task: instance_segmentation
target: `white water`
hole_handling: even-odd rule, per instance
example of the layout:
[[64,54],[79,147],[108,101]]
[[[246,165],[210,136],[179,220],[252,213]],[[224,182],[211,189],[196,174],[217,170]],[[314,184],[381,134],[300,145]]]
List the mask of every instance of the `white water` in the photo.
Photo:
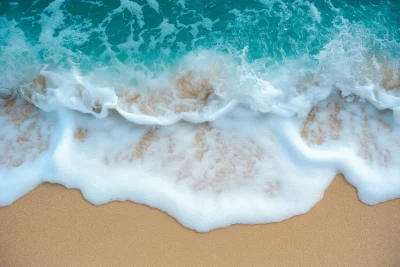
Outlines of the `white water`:
[[[187,227],[201,232],[238,223],[256,223],[277,222],[308,211],[322,198],[325,190],[337,173],[343,173],[348,181],[357,188],[360,199],[367,204],[374,204],[400,197],[400,132],[398,124],[400,106],[395,69],[389,63],[370,60],[378,65],[364,63],[364,73],[369,72],[370,80],[350,82],[347,78],[334,83],[320,72],[305,72],[294,77],[289,69],[279,69],[279,78],[261,78],[252,72],[253,67],[244,62],[239,65],[225,56],[209,52],[188,55],[175,69],[159,75],[157,79],[142,81],[136,89],[110,83],[99,86],[96,82],[97,73],[85,76],[74,71],[62,74],[44,68],[35,81],[20,84],[20,97],[1,100],[0,125],[0,206],[8,205],[43,182],[58,183],[81,190],[85,198],[97,205],[114,200],[130,200],[164,210]],[[23,100],[34,102],[36,107]]]

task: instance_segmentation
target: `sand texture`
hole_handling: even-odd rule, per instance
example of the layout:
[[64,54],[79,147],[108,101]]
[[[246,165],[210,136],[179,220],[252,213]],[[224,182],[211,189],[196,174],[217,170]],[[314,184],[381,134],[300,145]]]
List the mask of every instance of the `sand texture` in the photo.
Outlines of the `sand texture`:
[[325,193],[324,199],[305,215],[298,216],[280,223],[260,225],[238,225],[201,234],[184,228],[168,215],[155,209],[129,202],[115,202],[100,206],[95,206],[83,199],[79,191],[66,189],[61,185],[44,184],[11,205],[0,209],[0,266],[7,266],[400,266],[400,199],[373,206],[367,206],[358,200],[355,189],[345,182],[343,178],[337,177]]

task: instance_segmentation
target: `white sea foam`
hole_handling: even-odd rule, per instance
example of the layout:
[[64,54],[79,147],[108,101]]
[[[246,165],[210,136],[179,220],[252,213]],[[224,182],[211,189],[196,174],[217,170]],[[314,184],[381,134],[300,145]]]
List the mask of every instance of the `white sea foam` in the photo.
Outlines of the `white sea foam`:
[[311,12],[314,18],[314,20],[318,22],[319,24],[321,21],[321,14],[317,8],[318,7],[315,7],[314,3],[310,3],[308,4]]
[[[368,81],[373,97],[368,97],[367,84],[349,85],[342,91],[337,83],[329,84],[320,73],[303,73],[290,82],[290,68],[281,71],[281,83],[254,75],[254,67],[211,52],[190,54],[172,70],[147,83],[139,84],[145,88],[119,88],[115,86],[98,86],[91,75],[83,76],[75,72],[58,74],[53,70],[41,70],[38,78],[21,86],[20,94],[40,109],[21,99],[10,98],[2,101],[1,113],[0,144],[3,153],[0,158],[0,206],[8,205],[41,183],[46,181],[80,189],[85,197],[93,203],[100,204],[115,200],[130,200],[164,210],[187,227],[201,232],[238,223],[254,223],[277,222],[308,211],[323,197],[324,191],[337,173],[343,173],[348,181],[357,188],[360,199],[367,204],[374,204],[400,197],[400,162],[397,156],[400,150],[400,130],[396,124],[398,109],[396,81],[382,82],[384,78]],[[390,64],[379,62],[379,66],[387,68]]]
[[148,5],[152,8],[158,13],[159,13],[159,3],[155,0],[147,0]]

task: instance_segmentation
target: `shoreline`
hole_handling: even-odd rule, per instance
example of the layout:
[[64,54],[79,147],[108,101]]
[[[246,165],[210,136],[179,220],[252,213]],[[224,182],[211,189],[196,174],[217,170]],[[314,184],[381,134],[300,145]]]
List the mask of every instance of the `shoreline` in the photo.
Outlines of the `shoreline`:
[[282,222],[258,225],[236,225],[203,233],[199,233],[185,228],[174,219],[162,211],[128,201],[122,202],[113,202],[97,206],[86,201],[78,190],[70,190],[61,185],[45,183],[7,207],[0,208],[0,266],[54,265],[63,266],[127,266],[133,263],[143,266],[151,265],[156,266],[166,265],[181,266],[187,265],[242,266],[282,265],[286,266],[305,265],[331,265],[352,266],[356,265],[393,266],[400,264],[400,225],[397,220],[400,216],[400,198],[373,206],[369,206],[360,202],[355,189],[341,177],[337,176],[327,190],[322,200],[306,214],[293,217]]

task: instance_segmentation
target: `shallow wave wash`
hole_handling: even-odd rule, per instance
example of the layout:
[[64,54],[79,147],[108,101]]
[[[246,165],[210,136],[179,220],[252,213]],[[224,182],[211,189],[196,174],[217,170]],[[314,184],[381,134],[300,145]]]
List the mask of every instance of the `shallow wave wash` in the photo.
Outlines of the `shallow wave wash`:
[[360,199],[367,204],[374,204],[400,197],[400,26],[398,16],[400,5],[395,1],[350,1],[328,0],[315,2],[262,0],[258,1],[90,1],[38,0],[31,3],[6,1],[0,4],[0,149],[0,206],[8,205],[45,181],[80,189],[86,199],[96,204],[117,200],[130,200],[164,210],[188,227],[202,232],[237,223],[256,223],[277,222],[306,212],[317,203],[336,174],[343,173],[348,181],[357,188]]

